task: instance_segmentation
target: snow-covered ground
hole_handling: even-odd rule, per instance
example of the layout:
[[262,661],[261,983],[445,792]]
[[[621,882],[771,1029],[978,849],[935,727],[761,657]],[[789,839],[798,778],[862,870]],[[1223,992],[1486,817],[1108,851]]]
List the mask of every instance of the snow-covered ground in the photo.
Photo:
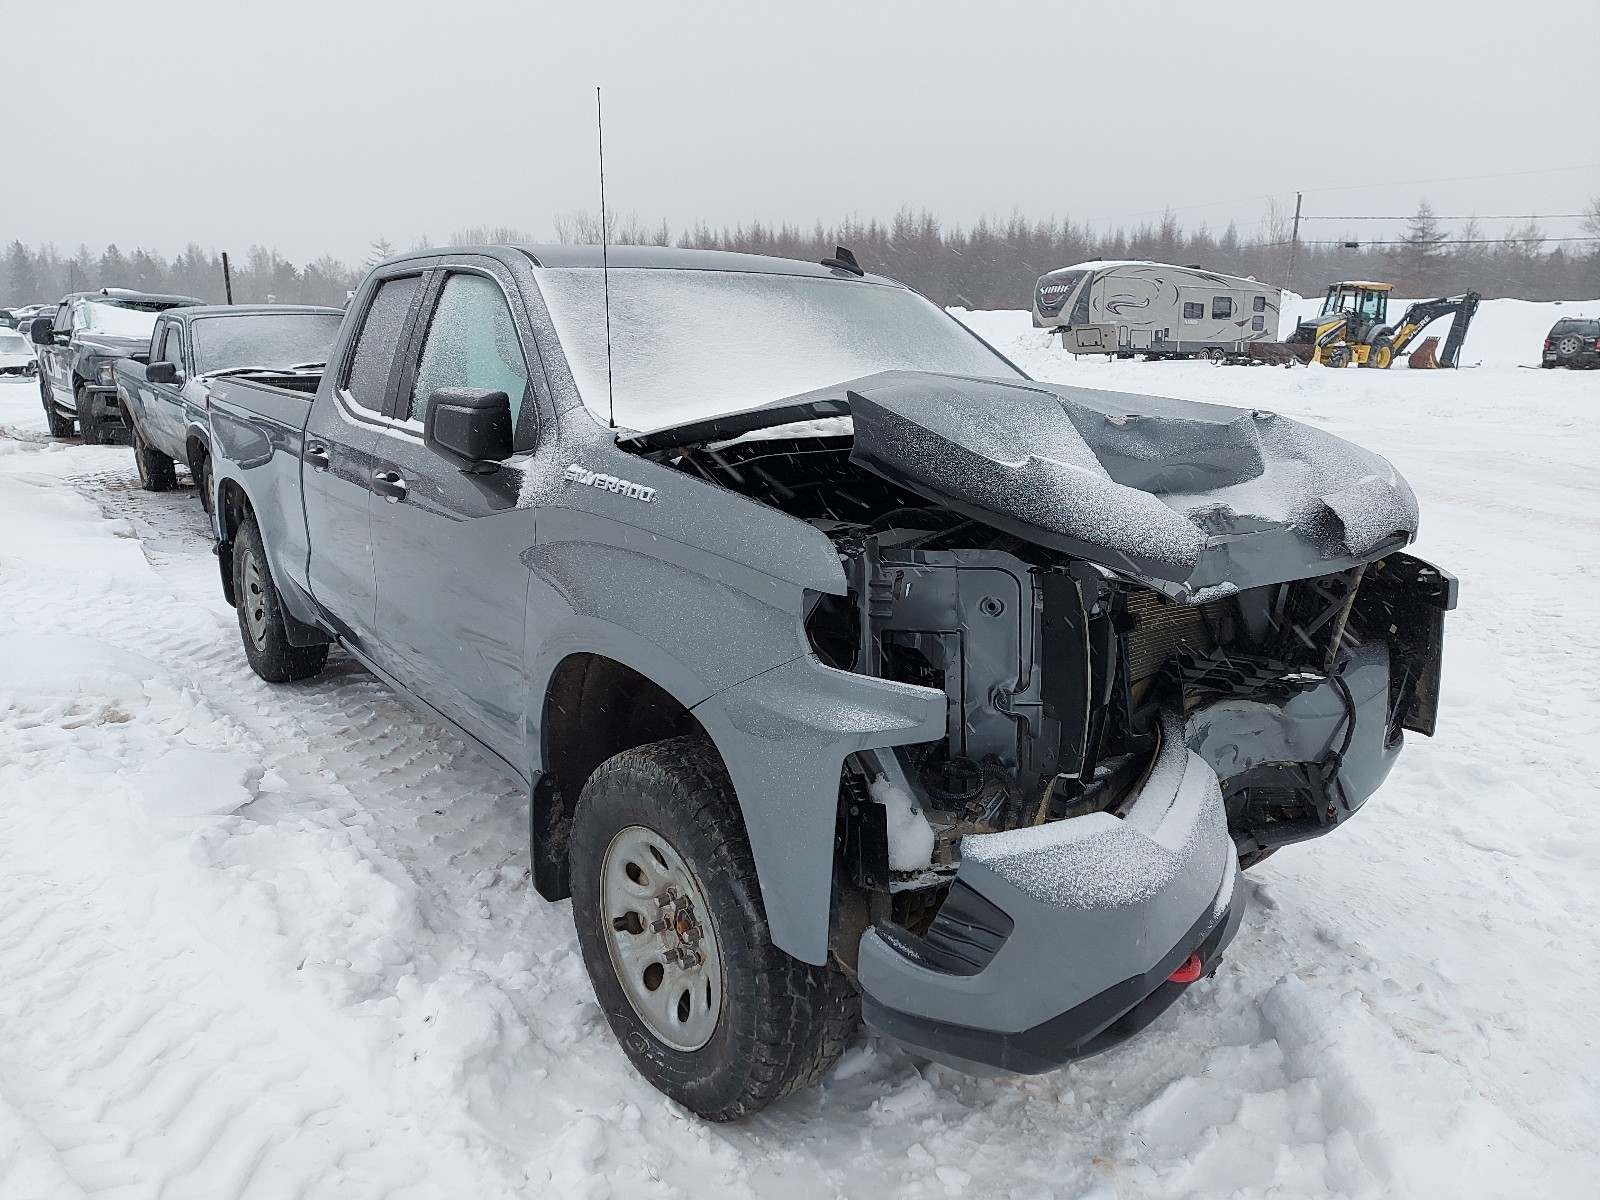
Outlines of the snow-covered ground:
[[1249,874],[1250,910],[1221,970],[1142,1036],[1113,1052],[1044,1077],[974,1081],[864,1037],[819,1087],[741,1126],[709,1126],[665,1101],[631,1072],[593,1002],[564,905],[545,904],[529,887],[524,804],[516,789],[338,653],[321,680],[274,688],[248,672],[192,491],[140,492],[129,451],[48,440],[33,383],[0,383],[0,1197],[237,1197],[1017,1197],[1592,1197],[1600,1161],[1600,375],[1526,370],[1550,321],[1600,305],[1530,306],[1485,304],[1459,372],[1247,368],[1070,359],[1014,312],[968,317],[1029,371],[1047,379],[1278,409],[1386,453],[1410,479],[1423,505],[1422,553],[1462,576],[1461,609],[1451,616],[1439,737],[1413,737],[1386,787],[1334,837],[1284,851]]

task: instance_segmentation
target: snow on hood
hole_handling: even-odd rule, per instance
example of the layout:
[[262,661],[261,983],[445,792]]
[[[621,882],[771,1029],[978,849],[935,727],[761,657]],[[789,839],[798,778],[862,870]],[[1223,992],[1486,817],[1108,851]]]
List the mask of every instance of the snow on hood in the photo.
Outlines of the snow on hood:
[[1346,441],[1270,412],[1058,385],[892,371],[860,381],[849,392],[856,462],[905,486],[1023,537],[1144,577],[1176,598],[1197,601],[1235,590],[1344,569],[1388,546],[1408,543],[1417,529],[1417,502],[1407,484],[1386,460]]

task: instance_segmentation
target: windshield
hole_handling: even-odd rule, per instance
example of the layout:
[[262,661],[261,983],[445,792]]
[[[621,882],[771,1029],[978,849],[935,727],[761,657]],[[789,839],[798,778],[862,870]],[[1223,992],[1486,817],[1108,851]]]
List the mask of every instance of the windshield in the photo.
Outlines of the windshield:
[[116,337],[148,339],[154,327],[158,314],[154,312],[139,311],[101,302],[88,302],[81,306],[75,317],[74,323],[78,329]]
[[298,364],[324,364],[342,318],[339,313],[227,314],[195,319],[190,323],[196,375],[242,367],[262,367],[285,369]]
[[[629,268],[610,271],[611,384],[617,425],[645,431],[753,408],[881,371],[900,369],[1010,378],[1020,374],[949,315],[915,293],[898,286],[851,280],[746,272]],[[607,420],[607,359],[602,271],[591,268],[539,268],[535,273],[585,406],[600,420]]]
[[0,331],[0,354],[32,354],[32,346],[29,341],[19,334],[8,331]]

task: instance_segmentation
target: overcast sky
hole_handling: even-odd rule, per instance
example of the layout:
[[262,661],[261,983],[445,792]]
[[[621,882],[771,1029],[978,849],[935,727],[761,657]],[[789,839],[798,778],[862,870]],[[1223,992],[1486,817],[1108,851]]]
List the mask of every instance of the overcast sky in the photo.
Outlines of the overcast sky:
[[[1415,0],[1402,6],[1307,3],[1009,3],[677,0],[549,3],[171,0],[0,0],[0,89],[10,129],[0,167],[0,242],[148,246],[170,255],[191,241],[237,253],[261,242],[302,263],[325,252],[356,261],[380,233],[402,248],[424,234],[438,244],[469,224],[510,224],[549,237],[555,213],[596,208],[594,86],[605,87],[608,197],[614,210],[673,225],[887,216],[907,204],[959,224],[1011,212],[1134,225],[1172,205],[1185,225],[1256,227],[1271,196],[1290,207],[1299,187],[1309,214],[1408,213],[1424,195],[1440,213],[1573,213],[1600,194],[1600,10],[1592,0]],[[1326,222],[1303,227],[1306,238],[1344,232]],[[1548,234],[1577,234],[1575,221],[1547,221]]]

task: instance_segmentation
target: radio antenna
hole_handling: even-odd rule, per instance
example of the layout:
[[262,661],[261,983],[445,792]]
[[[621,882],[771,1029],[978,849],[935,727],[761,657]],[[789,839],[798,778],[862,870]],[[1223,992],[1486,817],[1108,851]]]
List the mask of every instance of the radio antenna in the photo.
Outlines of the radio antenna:
[[611,429],[615,429],[611,334],[610,322],[608,251],[608,227],[604,180],[603,129],[603,114],[601,98],[601,88],[597,86],[596,93],[600,196],[602,266],[606,351],[608,407],[608,424]]

